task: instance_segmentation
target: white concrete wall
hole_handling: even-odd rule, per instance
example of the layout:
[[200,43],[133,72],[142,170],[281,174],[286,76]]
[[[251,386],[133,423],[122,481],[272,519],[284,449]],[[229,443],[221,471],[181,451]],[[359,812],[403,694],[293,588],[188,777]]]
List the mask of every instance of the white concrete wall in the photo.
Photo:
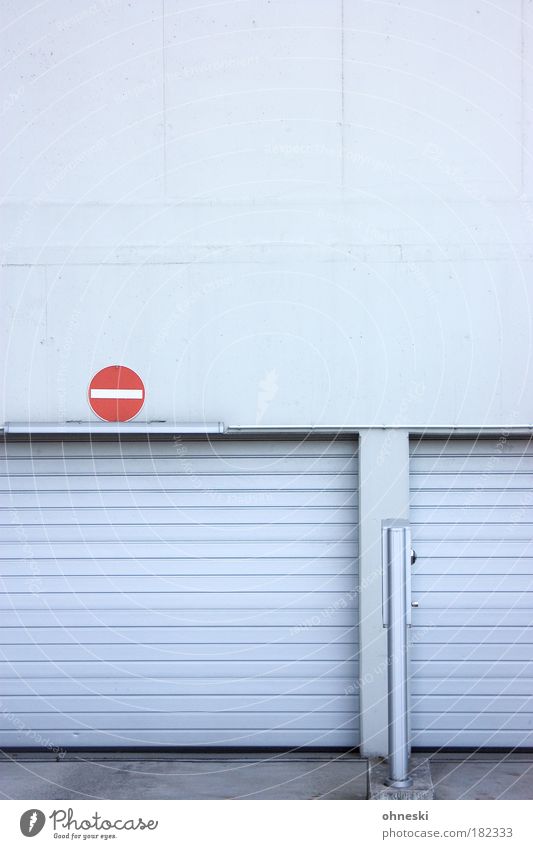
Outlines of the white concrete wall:
[[343,0],[243,0],[212,4],[169,0],[3,1],[1,41],[7,62],[0,101],[3,135],[0,219],[2,270],[2,420],[89,419],[85,393],[92,372],[116,361],[140,370],[148,390],[143,419],[221,419],[228,425],[396,427],[529,425],[533,419],[532,364],[533,12],[532,0]]

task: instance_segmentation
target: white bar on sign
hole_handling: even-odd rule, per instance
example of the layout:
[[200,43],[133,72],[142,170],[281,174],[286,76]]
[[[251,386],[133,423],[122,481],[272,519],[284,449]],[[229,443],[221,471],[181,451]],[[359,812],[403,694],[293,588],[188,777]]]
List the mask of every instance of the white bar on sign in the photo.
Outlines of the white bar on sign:
[[139,389],[90,389],[90,397],[96,399],[143,399],[143,390]]

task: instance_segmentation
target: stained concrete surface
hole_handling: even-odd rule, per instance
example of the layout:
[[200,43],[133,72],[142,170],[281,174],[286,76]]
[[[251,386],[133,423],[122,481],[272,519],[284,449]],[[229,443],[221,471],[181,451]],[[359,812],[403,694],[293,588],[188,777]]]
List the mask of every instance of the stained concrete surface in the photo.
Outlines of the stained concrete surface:
[[436,799],[446,800],[493,800],[497,799],[518,800],[533,800],[533,755],[503,755],[495,755],[454,756],[438,755],[431,758],[431,771]]
[[[67,755],[62,761],[55,761],[48,755],[20,755],[16,758],[7,755],[0,759],[0,798],[7,799],[270,799],[365,799],[367,791],[367,761],[354,755],[286,755],[250,754],[238,756],[208,755],[169,755]],[[533,800],[533,755],[458,755],[436,754],[429,757],[430,766],[436,799],[506,799]]]
[[95,757],[58,762],[41,760],[0,761],[0,798],[9,799],[282,799],[366,799],[366,761],[350,756],[301,759],[266,755],[260,757],[208,758],[188,759],[180,757],[150,760],[136,759],[99,760]]

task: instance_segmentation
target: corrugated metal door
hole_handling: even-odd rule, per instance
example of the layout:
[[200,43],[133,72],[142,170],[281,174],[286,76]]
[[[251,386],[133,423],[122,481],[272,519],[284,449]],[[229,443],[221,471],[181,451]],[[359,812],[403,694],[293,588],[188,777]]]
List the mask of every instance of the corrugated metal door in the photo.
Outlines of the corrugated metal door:
[[357,461],[354,440],[178,441],[77,441],[9,442],[2,445],[1,494],[1,649],[2,704],[0,742],[2,746],[354,746],[358,745],[357,660]]
[[413,598],[419,602],[419,609],[413,611],[412,648],[412,715],[413,745],[433,747],[524,747],[533,745],[533,447],[530,441],[503,436],[499,439],[421,440],[411,445],[411,516],[414,545],[418,555],[413,577]]

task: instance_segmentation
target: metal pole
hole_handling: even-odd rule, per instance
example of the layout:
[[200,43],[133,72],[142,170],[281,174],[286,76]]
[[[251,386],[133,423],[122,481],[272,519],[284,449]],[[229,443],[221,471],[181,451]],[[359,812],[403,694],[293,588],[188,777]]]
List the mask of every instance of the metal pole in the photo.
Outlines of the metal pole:
[[409,777],[409,758],[410,750],[408,684],[408,652],[407,629],[411,622],[410,576],[411,572],[411,537],[409,525],[406,521],[384,520],[382,524],[383,554],[383,613],[384,625],[388,630],[387,636],[388,646],[388,699],[389,721],[388,727],[389,775],[387,782],[389,786],[400,789],[412,787],[412,781]]

